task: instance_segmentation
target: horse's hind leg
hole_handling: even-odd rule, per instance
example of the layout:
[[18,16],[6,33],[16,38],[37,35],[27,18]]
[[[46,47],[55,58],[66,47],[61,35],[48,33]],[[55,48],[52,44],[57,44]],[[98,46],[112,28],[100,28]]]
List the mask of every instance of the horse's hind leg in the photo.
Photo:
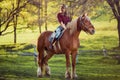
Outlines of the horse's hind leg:
[[45,76],[49,77],[51,73],[50,71],[50,67],[48,65],[48,61],[54,54],[50,52],[47,52],[47,54],[44,59],[45,69]]
[[37,52],[39,52],[38,55],[38,66],[37,73],[37,77],[43,77],[43,65],[44,67],[43,63],[44,55],[44,50],[42,49]]

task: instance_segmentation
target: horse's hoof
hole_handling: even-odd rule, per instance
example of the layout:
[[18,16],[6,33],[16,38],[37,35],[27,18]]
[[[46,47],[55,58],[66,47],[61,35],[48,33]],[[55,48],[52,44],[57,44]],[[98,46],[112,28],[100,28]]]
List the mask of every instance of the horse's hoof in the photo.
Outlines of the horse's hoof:
[[70,72],[66,72],[65,74],[65,78],[68,80],[71,78]]
[[45,76],[48,77],[50,77],[50,73],[46,72]]
[[46,66],[45,76],[48,77],[50,77],[51,72],[50,71],[50,67],[48,66]]
[[78,77],[76,73],[72,78],[73,79],[77,79]]
[[47,74],[44,76],[49,77],[50,77],[50,74]]
[[37,75],[38,78],[42,78],[44,76],[42,75]]
[[43,77],[42,72],[40,67],[38,67],[37,72],[37,77],[42,78]]

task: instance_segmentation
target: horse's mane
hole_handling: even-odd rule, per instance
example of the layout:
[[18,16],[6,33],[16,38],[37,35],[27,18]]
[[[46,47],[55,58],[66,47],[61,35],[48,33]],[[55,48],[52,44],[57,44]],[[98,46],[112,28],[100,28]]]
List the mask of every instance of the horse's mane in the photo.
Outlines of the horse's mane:
[[70,29],[70,34],[72,34],[76,29],[77,31],[77,19],[76,19],[72,21],[67,24],[67,28]]

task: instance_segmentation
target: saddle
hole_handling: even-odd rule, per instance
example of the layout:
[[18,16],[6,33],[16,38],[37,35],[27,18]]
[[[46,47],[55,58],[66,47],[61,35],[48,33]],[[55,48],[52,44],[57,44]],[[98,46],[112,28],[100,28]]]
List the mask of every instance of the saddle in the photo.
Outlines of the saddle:
[[64,29],[60,26],[50,35],[49,40],[49,42],[52,44],[60,39],[64,32]]

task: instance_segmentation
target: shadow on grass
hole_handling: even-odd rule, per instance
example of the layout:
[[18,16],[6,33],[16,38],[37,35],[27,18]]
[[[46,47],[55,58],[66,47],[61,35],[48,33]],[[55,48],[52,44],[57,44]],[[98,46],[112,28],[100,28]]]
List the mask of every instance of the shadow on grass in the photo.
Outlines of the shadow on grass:
[[7,52],[16,52],[22,50],[28,50],[33,48],[33,45],[32,44],[22,43],[20,44],[12,44],[4,45],[0,45],[0,49],[3,49]]

